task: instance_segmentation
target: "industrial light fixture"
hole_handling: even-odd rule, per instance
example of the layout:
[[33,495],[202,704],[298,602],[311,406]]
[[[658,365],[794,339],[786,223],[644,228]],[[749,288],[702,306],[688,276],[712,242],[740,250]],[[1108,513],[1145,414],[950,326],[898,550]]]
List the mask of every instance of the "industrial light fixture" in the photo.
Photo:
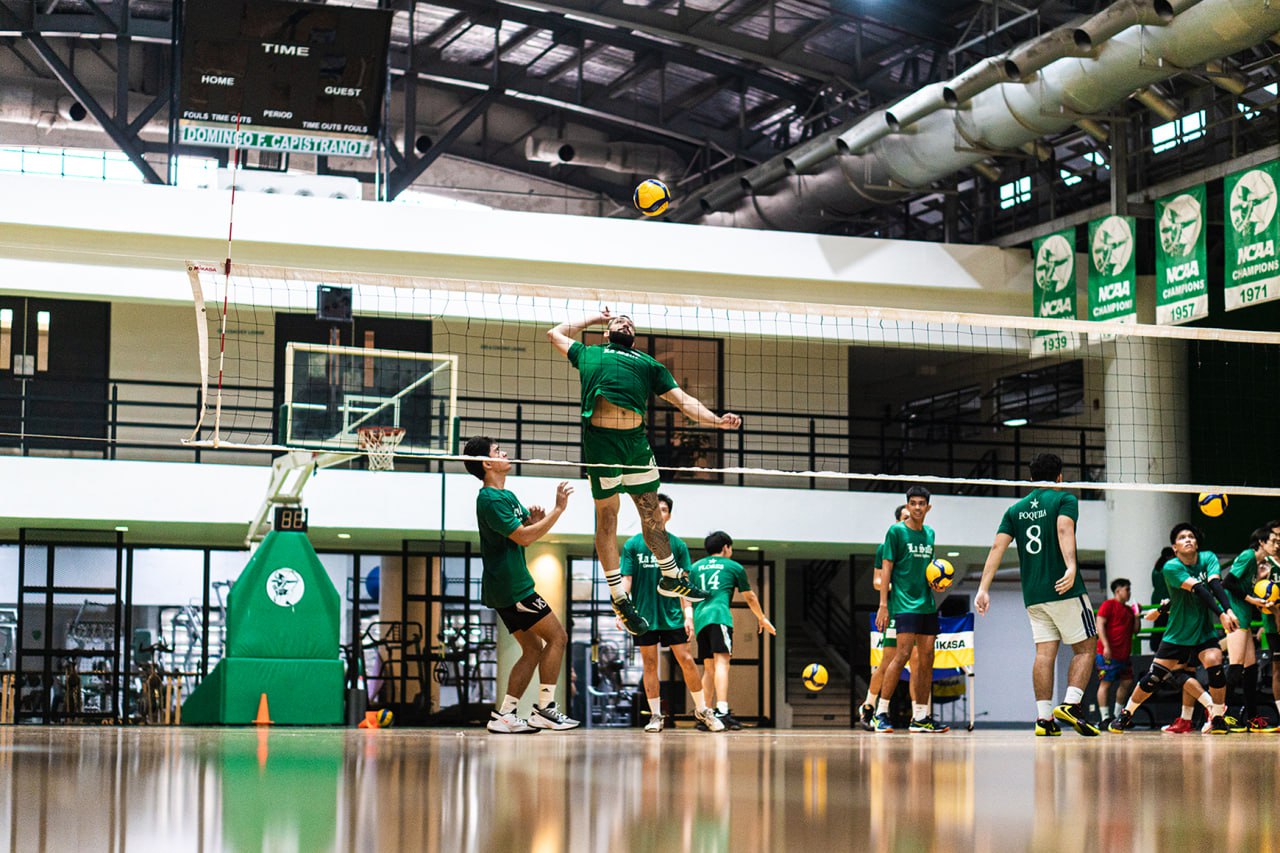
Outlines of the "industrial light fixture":
[[1025,426],[1030,422],[1025,418],[1012,418],[1003,421],[1003,426],[1015,428]]
[[341,540],[348,540],[351,538],[351,534],[347,533],[338,533],[337,538]]

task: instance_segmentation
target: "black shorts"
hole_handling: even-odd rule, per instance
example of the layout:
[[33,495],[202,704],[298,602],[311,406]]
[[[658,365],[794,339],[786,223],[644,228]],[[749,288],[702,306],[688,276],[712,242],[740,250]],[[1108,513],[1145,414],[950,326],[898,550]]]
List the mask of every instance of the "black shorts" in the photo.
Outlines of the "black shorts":
[[1280,634],[1267,632],[1265,635],[1268,649],[1273,658],[1280,658]]
[[935,613],[901,613],[893,615],[896,622],[896,631],[899,638],[905,633],[937,636],[940,631],[939,615]]
[[1200,652],[1209,649],[1219,649],[1218,640],[1208,640],[1196,645],[1181,645],[1162,641],[1154,654],[1155,659],[1162,660],[1174,660],[1184,665],[1197,666]]
[[544,617],[552,612],[551,608],[539,594],[534,592],[524,599],[506,607],[495,608],[497,613],[509,631],[513,633],[529,629]]
[[651,630],[634,638],[634,644],[639,647],[654,646],[659,645],[667,647],[689,643],[688,635],[684,629]]
[[697,640],[698,660],[704,660],[711,659],[717,653],[732,654],[732,644],[733,628],[726,625],[712,624],[706,626],[697,633]]

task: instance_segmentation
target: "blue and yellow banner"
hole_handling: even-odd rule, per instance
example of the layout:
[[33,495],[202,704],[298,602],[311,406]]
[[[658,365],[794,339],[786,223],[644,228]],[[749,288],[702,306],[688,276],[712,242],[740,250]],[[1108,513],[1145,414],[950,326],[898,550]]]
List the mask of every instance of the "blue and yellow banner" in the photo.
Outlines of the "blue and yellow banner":
[[[975,658],[974,647],[974,613],[968,613],[961,616],[951,617],[940,617],[940,632],[935,641],[934,670],[955,669],[974,665]],[[874,614],[871,614],[871,652],[870,661],[873,666],[879,666],[883,655],[882,647],[885,636],[875,628]],[[896,633],[890,628],[887,633],[892,645],[896,643]]]

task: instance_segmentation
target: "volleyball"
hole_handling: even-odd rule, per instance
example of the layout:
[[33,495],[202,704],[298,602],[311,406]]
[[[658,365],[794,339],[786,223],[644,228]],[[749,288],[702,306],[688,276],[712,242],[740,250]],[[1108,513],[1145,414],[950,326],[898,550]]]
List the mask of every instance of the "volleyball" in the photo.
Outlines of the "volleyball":
[[394,722],[394,716],[392,711],[388,709],[382,709],[377,712],[376,722],[379,728],[388,728],[392,726]]
[[1224,513],[1228,505],[1228,497],[1224,494],[1204,493],[1200,493],[1197,500],[1198,507],[1203,514],[1209,517],[1219,517]]
[[823,665],[816,663],[811,663],[804,668],[802,675],[802,680],[805,686],[808,690],[816,692],[821,690],[826,686],[828,679],[828,673]]
[[657,216],[665,212],[669,205],[671,198],[668,188],[664,183],[656,179],[651,178],[640,183],[636,188],[633,195],[634,206],[645,216]]
[[930,587],[939,591],[947,589],[954,582],[955,569],[949,561],[940,558],[932,561],[926,569],[926,579]]
[[1255,597],[1264,601],[1269,606],[1273,605],[1280,601],[1280,584],[1268,578],[1264,578],[1257,581],[1253,587],[1253,593]]

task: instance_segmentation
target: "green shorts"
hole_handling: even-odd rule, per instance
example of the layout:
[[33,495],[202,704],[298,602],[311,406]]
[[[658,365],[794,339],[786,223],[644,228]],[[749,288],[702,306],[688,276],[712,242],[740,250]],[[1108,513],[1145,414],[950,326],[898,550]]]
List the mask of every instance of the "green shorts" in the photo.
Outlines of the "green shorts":
[[602,499],[618,493],[639,494],[658,491],[659,475],[653,453],[648,443],[645,426],[625,430],[597,428],[584,420],[582,436],[582,456],[585,463],[602,463],[615,467],[593,467],[587,469],[593,499]]

